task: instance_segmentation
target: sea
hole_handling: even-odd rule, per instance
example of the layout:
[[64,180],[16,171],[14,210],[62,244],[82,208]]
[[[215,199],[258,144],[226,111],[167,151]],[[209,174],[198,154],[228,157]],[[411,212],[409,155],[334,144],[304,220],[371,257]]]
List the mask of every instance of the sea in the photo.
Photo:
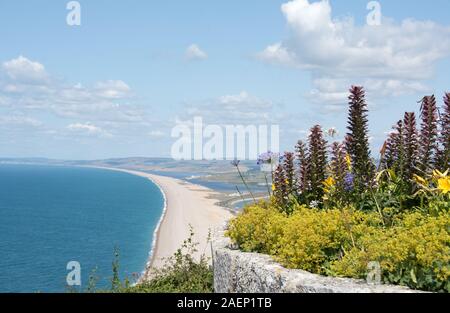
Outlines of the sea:
[[152,246],[154,233],[160,220],[164,207],[164,198],[159,188],[148,179],[121,172],[93,168],[29,165],[12,165],[0,164],[0,292],[31,293],[57,293],[77,291],[86,291],[89,287],[99,291],[110,289],[113,272],[113,262],[117,260],[120,278],[133,280],[139,276],[145,269]]

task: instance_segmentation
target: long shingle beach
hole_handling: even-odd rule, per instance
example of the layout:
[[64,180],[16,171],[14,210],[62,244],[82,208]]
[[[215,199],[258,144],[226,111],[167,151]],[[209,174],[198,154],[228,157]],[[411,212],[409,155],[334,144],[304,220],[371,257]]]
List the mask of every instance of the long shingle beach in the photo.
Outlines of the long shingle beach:
[[207,241],[210,230],[214,229],[221,226],[233,216],[227,209],[216,205],[217,200],[212,197],[214,193],[211,189],[201,186],[192,184],[175,178],[160,176],[138,171],[113,168],[108,169],[115,170],[147,178],[151,180],[160,187],[165,196],[166,202],[166,207],[159,226],[156,232],[152,255],[148,263],[147,268],[143,276],[144,280],[150,277],[151,269],[161,267],[164,263],[163,259],[172,256],[182,244],[184,240],[188,238],[190,231],[190,224],[193,228],[195,233],[194,241],[199,243],[197,257],[203,253],[209,257],[212,253]]

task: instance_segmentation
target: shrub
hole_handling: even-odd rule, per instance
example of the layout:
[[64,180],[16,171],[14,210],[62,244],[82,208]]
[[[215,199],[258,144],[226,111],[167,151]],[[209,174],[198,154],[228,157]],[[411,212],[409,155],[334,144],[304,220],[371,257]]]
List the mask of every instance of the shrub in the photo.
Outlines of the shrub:
[[277,207],[272,206],[263,202],[258,205],[250,206],[246,207],[240,217],[230,221],[229,230],[227,234],[233,238],[234,242],[238,244],[241,250],[249,252],[256,251],[268,254],[276,254],[280,248],[280,244],[279,239],[283,230],[285,221],[287,220],[287,216],[279,211]]
[[[292,215],[288,216],[267,204],[261,204],[245,208],[244,212],[231,221],[227,234],[242,250],[270,254],[283,265],[289,268],[306,270],[317,274],[356,278],[366,278],[369,262],[380,262],[383,282],[408,286],[412,288],[433,291],[450,291],[450,215],[448,211],[432,216],[418,212],[407,212],[395,215],[391,225],[383,227],[383,221],[376,212],[364,212],[350,208],[321,210],[297,205]],[[388,208],[383,210],[387,216],[392,210]]]
[[327,274],[323,265],[333,260],[334,257],[338,255],[342,240],[345,236],[345,232],[340,221],[341,212],[336,210],[328,212],[315,209],[309,209],[301,206],[294,214],[285,221],[279,240],[280,247],[276,256],[276,259],[285,266],[291,268],[299,268],[321,274]]
[[450,285],[449,281],[450,273],[450,236],[449,231],[450,223],[449,214],[441,214],[436,217],[429,217],[417,212],[407,214],[397,219],[395,227],[386,228],[376,228],[363,225],[355,228],[358,238],[358,244],[347,252],[342,259],[335,261],[331,266],[331,271],[339,276],[364,278],[368,263],[373,261],[379,262],[383,271],[382,277],[384,282],[409,286],[413,288],[431,291],[443,291],[450,292]]
[[[189,238],[184,241],[182,245],[173,256],[165,260],[165,264],[162,268],[153,270],[150,280],[141,283],[131,287],[127,279],[123,283],[115,279],[113,282],[112,289],[107,292],[126,293],[209,293],[213,292],[213,272],[209,265],[208,260],[203,254],[200,258],[200,260],[196,260],[193,256],[197,251],[198,243],[193,242],[194,233],[191,227],[191,232]],[[115,274],[118,270],[118,264],[115,260],[113,268]]]
[[[383,281],[431,291],[450,291],[449,275],[450,241],[450,171],[449,167],[450,127],[450,94],[445,94],[443,111],[439,113],[434,96],[423,97],[421,109],[421,130],[417,130],[415,112],[408,112],[398,121],[381,151],[380,165],[377,171],[370,156],[367,111],[364,88],[353,86],[350,90],[348,129],[344,143],[335,142],[328,149],[320,124],[312,127],[307,143],[299,141],[295,148],[295,163],[292,153],[287,153],[283,163],[278,167],[273,176],[273,195],[268,203],[261,203],[244,209],[243,213],[231,222],[228,234],[243,250],[270,254],[287,267],[307,270],[318,274],[362,278],[366,276],[369,263],[377,262],[381,265]],[[326,151],[331,150],[331,159]]]

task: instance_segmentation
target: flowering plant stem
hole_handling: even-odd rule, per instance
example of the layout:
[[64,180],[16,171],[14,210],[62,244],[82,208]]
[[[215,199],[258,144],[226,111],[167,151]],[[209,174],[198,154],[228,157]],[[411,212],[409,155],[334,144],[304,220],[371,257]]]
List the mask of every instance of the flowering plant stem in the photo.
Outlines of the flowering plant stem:
[[383,226],[387,226],[385,224],[384,217],[382,213],[382,211],[374,193],[372,187],[369,188],[372,198],[373,197],[375,204],[377,208],[377,210],[380,216]]
[[242,200],[245,205],[245,199],[238,187],[237,185],[236,188],[236,189]]
[[255,204],[257,203],[255,198],[252,192],[244,178],[241,171],[240,170],[239,165],[236,166],[236,167],[240,177],[245,186],[247,190],[251,196]]
[[268,191],[269,199],[271,196],[271,186],[269,186],[268,177],[267,178],[267,173],[264,173],[265,180]]

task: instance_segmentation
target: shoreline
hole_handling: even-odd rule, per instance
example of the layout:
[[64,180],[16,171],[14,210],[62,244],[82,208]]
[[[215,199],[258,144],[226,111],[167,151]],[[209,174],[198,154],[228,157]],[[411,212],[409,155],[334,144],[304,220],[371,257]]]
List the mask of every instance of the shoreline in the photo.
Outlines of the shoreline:
[[197,260],[202,253],[209,257],[211,256],[211,252],[208,248],[207,238],[210,232],[216,228],[221,226],[234,215],[227,209],[218,205],[217,200],[210,197],[216,192],[211,189],[175,178],[157,175],[135,170],[118,168],[88,166],[88,167],[100,169],[118,171],[141,177],[147,178],[159,188],[164,198],[164,207],[159,221],[153,233],[153,239],[145,269],[143,271],[137,283],[141,283],[151,278],[152,269],[159,268],[164,264],[163,259],[172,256],[182,244],[184,240],[188,238],[190,224],[194,229],[194,242],[199,242],[198,251],[194,256]]

